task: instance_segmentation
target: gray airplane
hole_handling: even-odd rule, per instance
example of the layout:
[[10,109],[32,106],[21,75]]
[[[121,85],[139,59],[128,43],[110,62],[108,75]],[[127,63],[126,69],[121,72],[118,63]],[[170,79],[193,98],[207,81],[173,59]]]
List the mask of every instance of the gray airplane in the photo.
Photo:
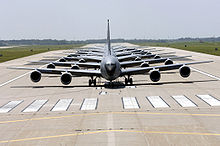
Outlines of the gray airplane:
[[191,72],[190,68],[187,65],[206,63],[213,62],[211,61],[204,61],[196,62],[184,63],[172,64],[156,66],[149,67],[127,68],[122,68],[118,58],[115,53],[111,46],[110,38],[109,19],[107,22],[107,41],[106,45],[104,49],[105,50],[102,59],[101,58],[100,69],[98,70],[94,70],[72,69],[64,69],[42,68],[35,68],[17,67],[13,69],[33,70],[30,75],[31,80],[34,82],[39,82],[41,78],[41,74],[60,74],[61,76],[61,82],[65,85],[67,85],[71,83],[73,75],[74,76],[86,76],[90,77],[89,82],[89,86],[93,85],[96,86],[96,78],[101,77],[109,81],[112,86],[112,81],[120,77],[124,77],[125,79],[125,84],[127,85],[128,83],[133,84],[133,80],[131,76],[133,75],[144,74],[149,74],[150,78],[153,82],[156,82],[160,80],[161,76],[160,72],[170,70],[179,69],[180,75],[185,78],[189,76]]

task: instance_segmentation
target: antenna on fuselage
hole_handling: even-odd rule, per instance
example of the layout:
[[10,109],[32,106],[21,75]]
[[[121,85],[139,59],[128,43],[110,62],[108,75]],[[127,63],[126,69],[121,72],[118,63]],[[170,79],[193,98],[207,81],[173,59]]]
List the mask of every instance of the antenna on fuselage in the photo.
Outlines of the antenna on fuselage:
[[109,54],[111,55],[111,50],[110,37],[110,33],[109,22],[109,18],[107,21],[107,45]]

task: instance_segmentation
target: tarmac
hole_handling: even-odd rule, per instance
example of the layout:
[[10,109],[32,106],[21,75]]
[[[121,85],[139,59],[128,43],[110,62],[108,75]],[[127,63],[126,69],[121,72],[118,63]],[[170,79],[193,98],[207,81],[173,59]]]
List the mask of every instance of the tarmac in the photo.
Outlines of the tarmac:
[[[60,81],[60,77],[56,75],[44,75],[39,83],[33,83],[29,77],[29,71],[7,69],[7,67],[15,66],[38,67],[46,67],[41,65],[34,65],[27,62],[45,59],[44,56],[52,56],[63,51],[56,51],[44,53],[0,63],[0,145],[15,146],[45,145],[58,146],[68,145],[87,146],[138,146],[149,145],[153,146],[162,145],[198,145],[202,146],[215,145],[219,145],[220,141],[220,57],[216,56],[164,47],[156,47],[165,50],[162,52],[175,51],[177,56],[192,55],[189,59],[174,61],[177,62],[187,62],[213,60],[214,62],[207,64],[192,65],[192,71],[190,77],[185,79],[181,77],[178,70],[166,71],[161,74],[161,79],[157,84],[150,81],[149,75],[139,75],[133,76],[134,86],[123,86],[124,77],[116,81],[121,85],[113,88],[107,88],[103,86],[106,81],[103,79],[98,80],[98,87],[88,87],[88,77],[74,77],[69,86],[64,86]],[[132,46],[126,43],[121,45]]]

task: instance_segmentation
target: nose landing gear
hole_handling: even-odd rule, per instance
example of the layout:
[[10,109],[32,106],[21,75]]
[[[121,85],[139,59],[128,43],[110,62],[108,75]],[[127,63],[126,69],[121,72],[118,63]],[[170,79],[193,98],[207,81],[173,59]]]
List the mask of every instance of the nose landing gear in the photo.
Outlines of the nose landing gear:
[[133,85],[133,79],[129,76],[126,78],[125,76],[125,85],[128,85],[128,83],[131,85]]
[[96,86],[96,77],[94,80],[92,76],[90,80],[89,78],[89,85],[91,88],[92,84],[95,86]]

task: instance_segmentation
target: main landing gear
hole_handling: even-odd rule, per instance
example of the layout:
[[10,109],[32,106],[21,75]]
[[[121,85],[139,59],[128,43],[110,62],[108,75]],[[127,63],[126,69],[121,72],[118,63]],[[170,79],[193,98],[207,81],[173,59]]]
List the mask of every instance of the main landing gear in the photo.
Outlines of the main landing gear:
[[125,76],[125,85],[128,85],[128,83],[131,85],[133,85],[133,79],[129,76],[126,78]]
[[90,80],[89,78],[89,86],[92,86],[92,83],[95,87],[96,85],[96,77],[94,80],[92,76]]

